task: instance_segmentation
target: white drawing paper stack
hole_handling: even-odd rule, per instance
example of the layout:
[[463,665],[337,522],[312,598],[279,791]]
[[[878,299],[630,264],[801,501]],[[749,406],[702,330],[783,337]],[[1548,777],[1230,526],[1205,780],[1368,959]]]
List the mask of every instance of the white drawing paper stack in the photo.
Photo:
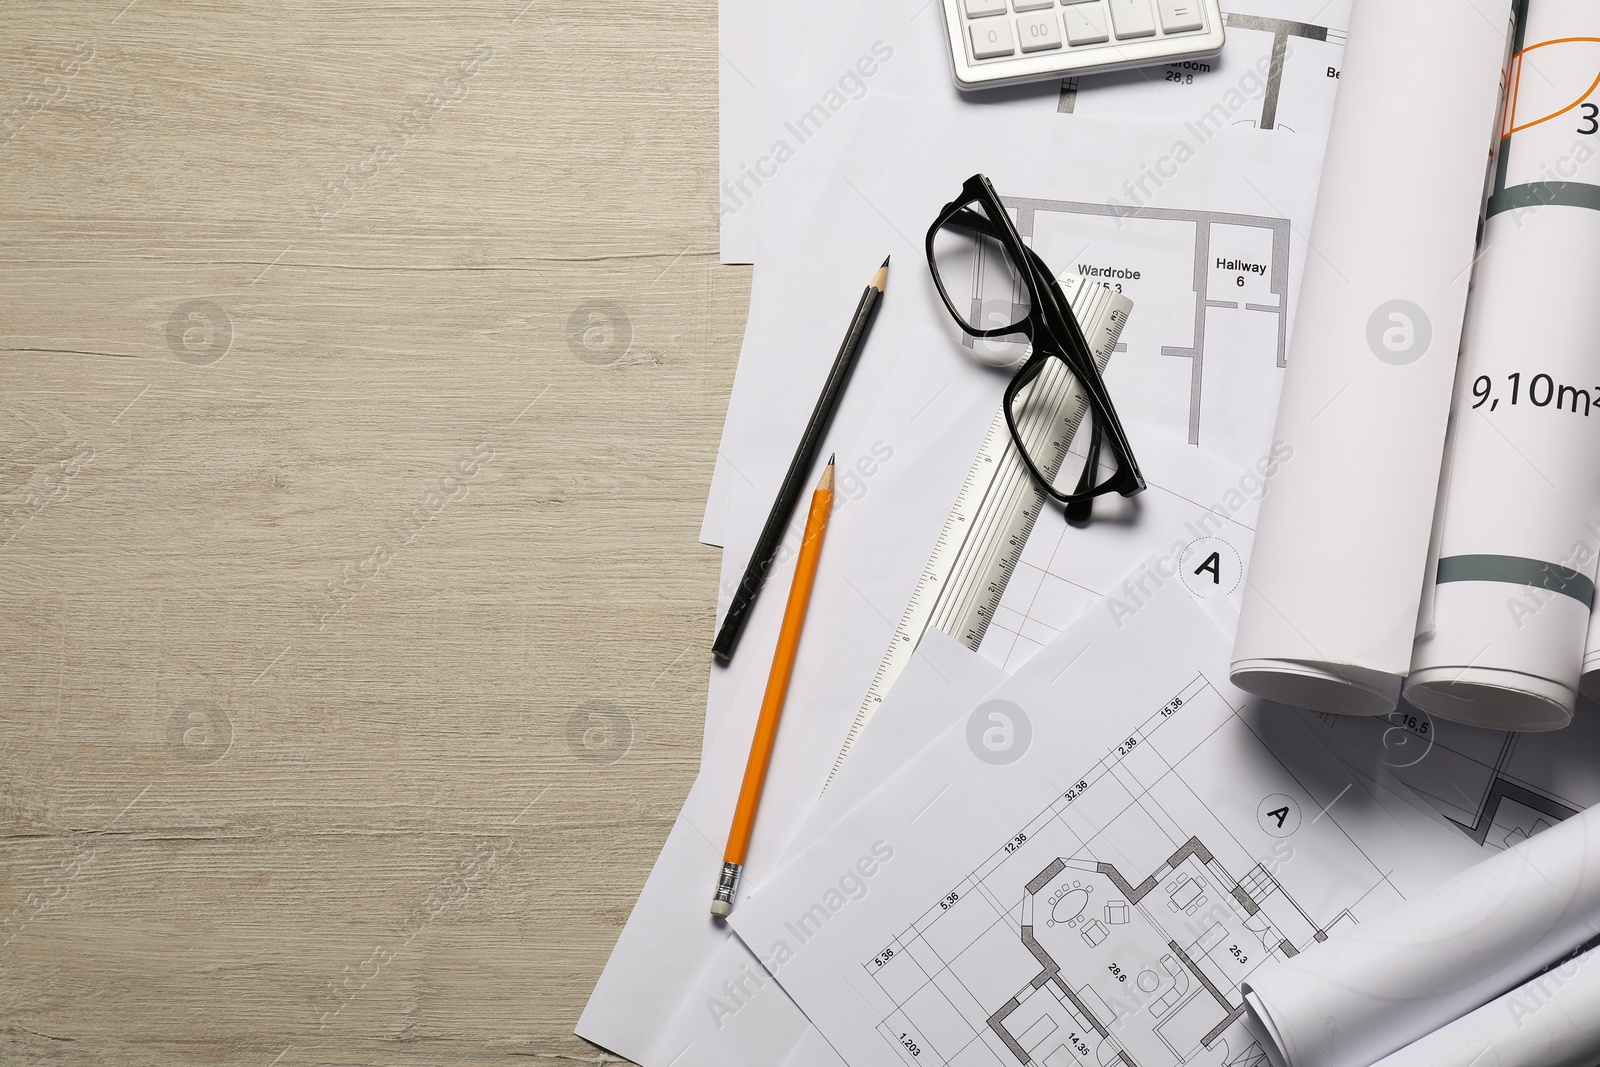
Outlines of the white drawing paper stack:
[[1235,647],[1232,678],[1242,688],[1284,703],[1324,711],[1373,714],[1393,711],[1408,669],[1430,540],[1451,392],[1511,24],[1511,0],[1356,0],[1326,158],[1275,434],[1295,450],[1264,504]]
[[1504,132],[1472,294],[1451,422],[1448,467],[1439,503],[1431,612],[1426,610],[1404,694],[1411,703],[1440,717],[1503,729],[1555,729],[1572,720],[1593,601],[1600,495],[1600,293],[1600,106],[1586,102],[1600,70],[1600,7],[1583,0],[1523,0],[1502,128]]

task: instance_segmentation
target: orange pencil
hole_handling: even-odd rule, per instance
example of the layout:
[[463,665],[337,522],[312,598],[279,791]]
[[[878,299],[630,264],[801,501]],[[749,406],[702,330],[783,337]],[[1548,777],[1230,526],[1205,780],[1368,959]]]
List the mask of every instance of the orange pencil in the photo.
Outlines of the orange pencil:
[[833,503],[834,489],[834,460],[831,456],[812,498],[796,568],[728,840],[721,874],[710,910],[713,917],[729,916],[745,861],[793,669]]

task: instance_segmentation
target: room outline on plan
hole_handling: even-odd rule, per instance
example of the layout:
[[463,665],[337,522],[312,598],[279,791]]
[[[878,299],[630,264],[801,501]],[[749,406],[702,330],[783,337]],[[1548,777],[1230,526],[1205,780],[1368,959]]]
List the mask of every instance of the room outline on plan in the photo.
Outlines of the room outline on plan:
[[[1249,800],[1226,821],[1213,810],[1219,789],[1234,789],[1225,754],[1252,743],[1281,767],[1259,736],[1203,676],[1199,676],[861,966],[888,1006],[876,1029],[906,1064],[986,1067],[1266,1067],[1266,1054],[1248,1032],[1238,985],[1266,961],[1293,957],[1358,917],[1350,910],[1392,890],[1386,875],[1354,841],[1327,823],[1300,782]],[[1283,878],[1302,829],[1337,837],[1349,884],[1308,909]],[[1298,885],[1302,891],[1315,876],[1306,868]]]
[[[1145,1009],[1158,1020],[1157,1029],[1182,1009],[1216,1022],[1203,1033],[1199,1042],[1208,1047],[1246,1010],[1236,992],[1231,998],[1199,961],[1226,941],[1235,952],[1276,951],[1286,958],[1300,953],[1283,929],[1305,927],[1313,941],[1327,936],[1288,896],[1263,864],[1256,864],[1241,881],[1233,879],[1199,839],[1192,836],[1154,873],[1132,885],[1113,864],[1081,856],[1055,859],[1030,881],[1022,905],[1019,938],[1042,967],[1018,993],[988,1017],[988,1025],[1024,1067],[1036,1062],[1008,1021],[1042,990],[1057,999],[1061,1010],[1078,1026],[1104,1040],[1123,1016]],[[1076,939],[1093,950],[1107,943],[1110,927],[1135,925],[1146,927],[1160,967],[1131,977],[1114,962],[1104,964],[1098,982],[1075,989],[1062,977],[1062,964],[1051,951],[1056,942],[1077,953]],[[1185,918],[1204,911],[1211,923],[1197,938],[1171,921],[1162,908]],[[1262,1065],[1259,1046],[1252,1045],[1243,1059],[1230,1061],[1242,1067]],[[1143,1067],[1124,1046],[1113,1049],[1123,1067]],[[1283,913],[1274,921],[1264,905]],[[1231,928],[1225,918],[1239,919]]]
[[[1225,113],[1225,121],[1251,124],[1262,130],[1293,129],[1281,122],[1279,112],[1291,38],[1343,45],[1347,37],[1347,32],[1309,23],[1241,12],[1224,12],[1224,24],[1228,29],[1258,31],[1272,35],[1259,112],[1250,115]],[[1075,114],[1081,85],[1079,77],[1069,77],[1063,80],[1058,98],[1057,111],[1063,114]],[[1211,74],[1212,63],[1179,60],[1166,66],[1173,71]]]
[[1478,845],[1495,850],[1509,848],[1600,801],[1580,787],[1592,786],[1592,775],[1568,769],[1588,768],[1600,743],[1600,730],[1583,717],[1568,730],[1549,734],[1492,731],[1442,720],[1403,702],[1395,712],[1370,718],[1319,714],[1316,720],[1394,774]]
[[[1267,328],[1250,332],[1268,338],[1275,366],[1281,370],[1287,363],[1291,226],[1287,219],[1230,212],[1147,206],[1132,208],[1124,205],[1006,196],[1001,201],[1013,212],[1019,236],[1031,245],[1052,214],[1111,219],[1120,235],[1132,229],[1161,233],[1158,240],[1165,244],[1192,242],[1192,266],[1181,281],[1189,287],[1187,294],[1164,292],[1157,299],[1176,301],[1186,296],[1192,303],[1190,335],[1170,339],[1178,343],[1160,345],[1160,355],[1190,360],[1188,443],[1197,446],[1201,441],[1203,401],[1207,391],[1206,352],[1207,328],[1223,317],[1268,317]],[[1067,273],[1078,273],[1078,263],[1064,265]],[[1133,323],[1140,319],[1136,306]]]

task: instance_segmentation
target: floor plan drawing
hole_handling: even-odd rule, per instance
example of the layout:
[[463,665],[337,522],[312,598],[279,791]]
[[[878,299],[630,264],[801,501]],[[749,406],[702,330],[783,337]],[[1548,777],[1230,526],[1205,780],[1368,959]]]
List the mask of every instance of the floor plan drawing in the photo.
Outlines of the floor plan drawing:
[[1351,908],[1375,905],[1390,893],[1385,876],[1352,841],[1341,839],[1336,866],[1342,889],[1330,897],[1325,876],[1296,858],[1297,838],[1322,816],[1308,795],[1291,787],[1259,797],[1231,794],[1221,752],[1265,747],[1201,676],[963,879],[862,967],[897,1009],[882,1019],[877,1030],[906,1063],[986,1067],[1265,1067],[1265,1053],[1246,1031],[1238,985],[1266,960],[1295,956],[1343,923],[1358,921]]
[[1241,983],[1265,980],[1265,969],[1290,966],[1478,861],[1482,852],[1406,794],[1358,773],[1330,754],[1315,719],[1249,698],[1227,683],[1231,642],[1206,609],[1171,585],[1130,616],[1093,612],[964,712],[924,705],[949,725],[772,879],[734,916],[733,927],[844,1061],[868,1067],[1266,1067],[1242,1007]]
[[1307,41],[1344,43],[1346,35],[1342,32],[1306,23],[1245,13],[1231,13],[1225,16],[1225,25],[1231,31],[1252,30],[1270,34],[1272,39],[1269,70],[1258,124],[1260,129],[1269,130],[1276,127],[1280,100],[1282,96],[1290,38],[1294,37]]
[[1317,721],[1376,764],[1384,766],[1481,846],[1502,850],[1600,801],[1600,727],[1594,706],[1586,702],[1570,728],[1550,734],[1491,731],[1444,721],[1404,703],[1395,712],[1379,717],[1317,715]]
[[[1287,219],[1200,210],[1109,205],[1055,200],[1005,197],[1003,202],[1014,211],[1018,233],[1056,269],[1102,280],[1133,296],[1136,308],[1119,349],[1137,357],[1150,355],[1187,360],[1188,442],[1201,443],[1208,383],[1219,394],[1214,419],[1234,419],[1226,403],[1232,378],[1259,377],[1254,368],[1213,363],[1208,376],[1206,364],[1207,337],[1234,360],[1265,359],[1280,369],[1286,366],[1291,229]],[[1182,334],[1156,339],[1157,331],[1175,329]]]
[[1063,80],[1056,111],[1065,114],[1128,114],[1159,101],[1171,112],[1173,93],[1186,92],[1195,105],[1188,121],[1200,135],[1211,136],[1223,125],[1242,124],[1262,129],[1325,134],[1339,77],[1346,32],[1326,26],[1256,13],[1228,12],[1223,16],[1228,38],[1223,54],[1213,60],[1181,61],[1147,71],[1123,72]]
[[[1132,885],[1113,864],[1080,857],[1053,860],[1029,883],[1020,918],[1020,938],[1042,969],[987,1022],[1022,1064],[1035,1063],[1034,1054],[1019,1038],[1038,1031],[1033,1012],[1023,1007],[1042,988],[1060,1003],[1042,1007],[1064,1013],[1077,1029],[1106,1039],[1128,1004],[1125,973],[1115,959],[1127,954],[1127,942],[1138,939],[1143,957],[1157,957],[1161,966],[1142,971],[1133,979],[1157,1025],[1145,1034],[1131,1028],[1116,1057],[1129,1067],[1151,1058],[1138,1045],[1160,1042],[1156,1055],[1183,1054],[1196,1045],[1209,1046],[1245,1011],[1241,1002],[1218,986],[1228,981],[1228,968],[1210,957],[1226,943],[1236,959],[1246,951],[1293,956],[1299,951],[1284,931],[1324,936],[1283,892],[1266,868],[1257,863],[1243,881],[1233,879],[1198,838],[1190,838],[1150,876]],[[1231,905],[1210,908],[1202,932],[1196,937],[1173,919],[1193,916],[1222,897],[1232,897]],[[1063,963],[1079,962],[1092,981],[1076,990],[1062,978]]]

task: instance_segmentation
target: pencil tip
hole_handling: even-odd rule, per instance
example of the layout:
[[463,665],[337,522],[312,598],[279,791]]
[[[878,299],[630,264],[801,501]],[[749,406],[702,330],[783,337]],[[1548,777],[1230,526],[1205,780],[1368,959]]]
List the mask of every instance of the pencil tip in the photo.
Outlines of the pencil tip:
[[825,468],[817,486],[817,491],[830,491],[834,488],[835,482],[835,466],[832,457]]
[[869,284],[871,288],[875,288],[881,293],[885,291],[886,283],[888,275],[889,258],[887,256],[883,263],[873,277]]
[[831,467],[835,465],[836,453],[832,453],[834,454],[830,454],[830,458],[827,465]]

